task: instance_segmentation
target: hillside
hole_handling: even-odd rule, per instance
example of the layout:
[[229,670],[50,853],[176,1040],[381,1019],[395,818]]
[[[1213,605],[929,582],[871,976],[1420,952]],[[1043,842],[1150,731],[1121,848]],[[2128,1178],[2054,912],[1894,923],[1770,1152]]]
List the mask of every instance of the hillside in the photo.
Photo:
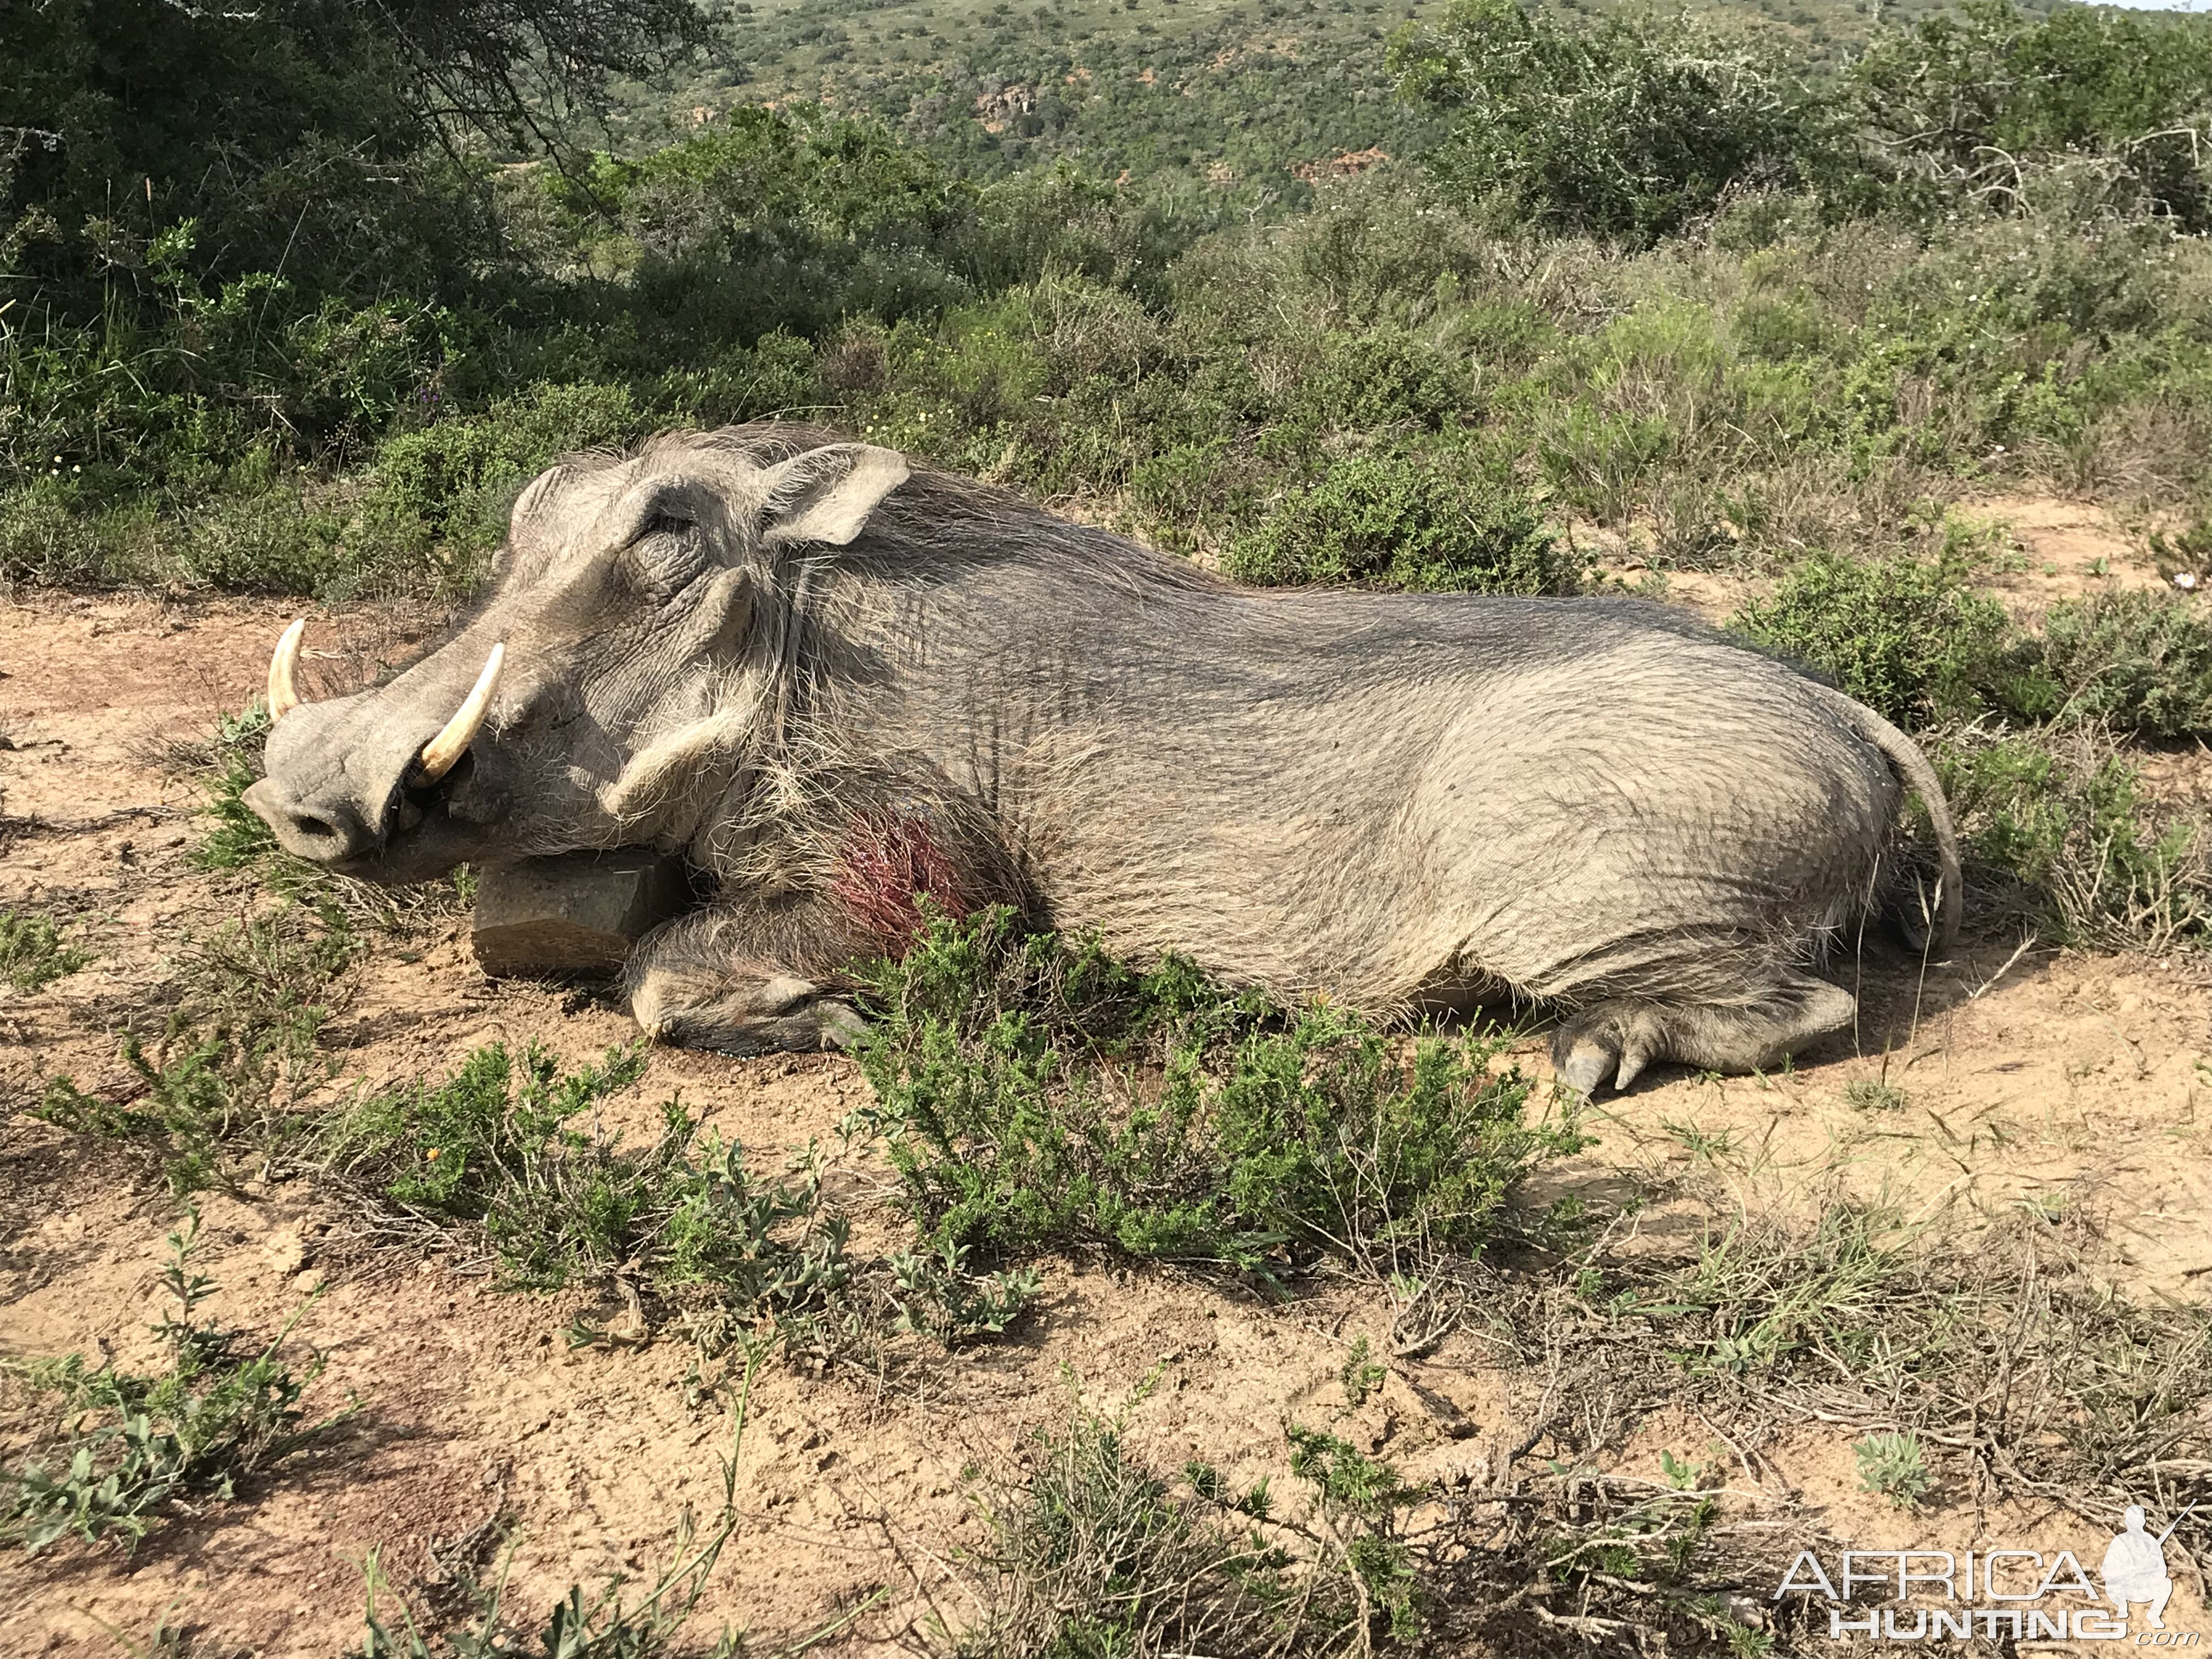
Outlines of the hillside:
[[[632,152],[666,142],[735,106],[806,100],[883,119],[904,139],[981,177],[1064,158],[1090,172],[1146,179],[1179,179],[1227,196],[1240,211],[1276,210],[1306,200],[1304,186],[1334,161],[1340,173],[1383,154],[1404,157],[1427,148],[1440,135],[1433,118],[1398,100],[1384,61],[1388,37],[1408,21],[1434,18],[1442,3],[1370,0],[1066,0],[1014,5],[1011,0],[712,0],[709,43],[683,69],[611,86],[611,130],[618,148]],[[1734,0],[1696,9],[1733,27],[1772,32],[1811,62],[1827,60],[1865,40],[1875,10],[1867,0]],[[1884,8],[1893,21],[1938,10],[1933,0]],[[1561,0],[1562,15],[1599,15],[1597,0]]]

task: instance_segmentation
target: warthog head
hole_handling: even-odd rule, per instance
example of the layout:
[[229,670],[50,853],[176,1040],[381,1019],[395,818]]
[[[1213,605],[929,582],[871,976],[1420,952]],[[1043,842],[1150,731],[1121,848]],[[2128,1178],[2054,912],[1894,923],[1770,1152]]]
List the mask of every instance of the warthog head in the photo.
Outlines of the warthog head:
[[483,602],[449,640],[381,688],[323,702],[302,702],[294,678],[305,622],[287,629],[270,666],[267,776],[244,797],[288,851],[352,874],[393,883],[424,879],[464,861],[620,845],[684,846],[751,730],[782,655],[785,617],[773,584],[780,559],[809,544],[849,544],[908,469],[896,453],[857,443],[764,447],[739,430],[661,438],[632,459],[573,459],[541,474],[519,498]]

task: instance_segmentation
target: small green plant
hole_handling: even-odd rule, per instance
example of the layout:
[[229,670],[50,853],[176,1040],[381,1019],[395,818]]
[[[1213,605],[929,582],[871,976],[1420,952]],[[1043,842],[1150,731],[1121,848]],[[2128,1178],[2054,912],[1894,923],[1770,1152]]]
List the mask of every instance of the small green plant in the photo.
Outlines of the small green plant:
[[1847,1083],[1844,1092],[1846,1103],[1855,1108],[1865,1110],[1893,1111],[1900,1109],[1909,1103],[1905,1091],[1880,1079],[1855,1079]]
[[1323,1558],[1323,1566],[1339,1565],[1358,1581],[1368,1614],[1369,1635],[1407,1643],[1419,1638],[1423,1626],[1414,1557],[1401,1530],[1403,1512],[1426,1495],[1426,1488],[1407,1485],[1392,1464],[1370,1457],[1335,1436],[1294,1424],[1288,1428],[1291,1472],[1312,1487],[1321,1534],[1341,1547],[1340,1563]]
[[1011,912],[992,911],[960,922],[938,915],[906,958],[868,970],[880,1014],[860,1060],[879,1098],[866,1117],[883,1128],[911,1212],[929,1241],[1016,1255],[1066,1243],[1103,1243],[1133,1255],[1259,1267],[1272,1252],[1336,1253],[1388,1272],[1399,1253],[1480,1252],[1516,1182],[1533,1166],[1577,1142],[1571,1125],[1524,1122],[1529,1082],[1515,1069],[1493,1066],[1502,1036],[1421,1036],[1402,1051],[1374,1024],[1328,1004],[1279,1011],[1254,994],[1228,994],[1173,957],[1141,975],[1090,945],[1023,933]]
[[61,1463],[34,1461],[0,1474],[0,1537],[12,1538],[33,1553],[69,1534],[91,1541],[114,1535],[135,1545],[172,1502],[193,1495],[231,1498],[240,1480],[276,1462],[337,1419],[303,1427],[298,1403],[321,1370],[319,1358],[301,1376],[276,1356],[306,1306],[259,1352],[241,1350],[242,1334],[203,1320],[198,1307],[216,1287],[191,1264],[200,1227],[196,1210],[168,1239],[170,1255],[160,1279],[177,1305],[153,1330],[170,1352],[170,1369],[160,1376],[138,1376],[106,1367],[88,1370],[82,1356],[13,1363],[9,1367],[37,1395],[52,1396],[64,1427],[52,1454]]
[[893,1252],[886,1260],[896,1288],[896,1328],[933,1337],[949,1349],[981,1337],[1001,1334],[1034,1300],[1042,1285],[1042,1275],[1034,1268],[1011,1269],[979,1276],[969,1271],[966,1249],[942,1241],[934,1250]]
[[153,1040],[126,1035],[121,1054],[142,1085],[132,1097],[118,1102],[88,1094],[65,1074],[50,1079],[35,1115],[70,1131],[131,1141],[150,1151],[179,1198],[227,1181],[226,1164],[241,1155],[264,1159],[289,1156],[307,1129],[299,1097],[328,1075],[328,1062],[316,1042],[329,1010],[321,1000],[358,953],[360,940],[334,907],[285,903],[185,945],[174,963],[180,994],[163,1031]]
[[[1033,1300],[1041,1282],[1035,1270],[974,1271],[964,1247],[943,1239],[865,1263],[847,1254],[848,1222],[823,1206],[822,1154],[811,1145],[781,1176],[763,1176],[747,1170],[743,1147],[700,1127],[678,1100],[662,1104],[660,1134],[638,1145],[577,1127],[577,1119],[641,1077],[645,1057],[639,1048],[611,1049],[600,1063],[568,1072],[534,1046],[517,1057],[498,1044],[473,1052],[449,1079],[361,1098],[319,1135],[320,1166],[348,1186],[364,1187],[398,1210],[448,1230],[479,1230],[507,1285],[544,1288],[583,1280],[644,1290],[683,1310],[702,1346],[719,1350],[743,1329],[787,1334],[816,1328],[834,1308],[852,1326],[863,1318],[850,1296],[863,1282],[890,1328],[929,1336],[950,1347],[1002,1333]],[[628,1340],[580,1319],[571,1329],[571,1346]]]
[[210,763],[204,779],[208,828],[195,853],[196,861],[209,870],[228,870],[246,867],[281,856],[273,835],[261,818],[246,805],[241,797],[259,779],[258,757],[271,726],[266,706],[257,697],[241,714],[219,714]]
[[1886,1432],[1869,1435],[1854,1443],[1853,1449],[1863,1490],[1884,1495],[1897,1509],[1912,1509],[1934,1486],[1934,1478],[1924,1464],[1922,1443],[1918,1436],[1909,1432]]
[[0,979],[21,992],[29,993],[79,969],[87,959],[83,953],[65,941],[53,921],[46,915],[0,911]]
[[1354,1339],[1338,1376],[1348,1407],[1357,1410],[1389,1376],[1388,1367],[1370,1358],[1370,1339],[1363,1335]]

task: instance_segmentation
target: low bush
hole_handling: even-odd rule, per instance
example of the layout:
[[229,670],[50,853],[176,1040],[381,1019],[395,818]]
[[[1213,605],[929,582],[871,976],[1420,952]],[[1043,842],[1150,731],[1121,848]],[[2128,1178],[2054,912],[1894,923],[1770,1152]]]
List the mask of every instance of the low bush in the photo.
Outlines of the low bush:
[[[448,1080],[362,1097],[316,1130],[312,1142],[324,1173],[404,1214],[483,1240],[504,1285],[532,1288],[614,1283],[686,1310],[695,1334],[716,1347],[738,1330],[818,1334],[823,1315],[837,1310],[855,1334],[870,1319],[953,1345],[1003,1329],[1026,1305],[1038,1285],[1034,1273],[971,1274],[961,1249],[894,1253],[880,1261],[857,1261],[846,1255],[847,1222],[823,1204],[821,1159],[811,1146],[784,1175],[763,1177],[748,1171],[742,1146],[711,1133],[701,1139],[698,1121],[673,1099],[661,1105],[659,1134],[635,1145],[575,1122],[642,1076],[645,1058],[638,1048],[611,1050],[600,1063],[567,1072],[534,1047],[517,1058],[496,1044],[474,1052]],[[864,1281],[866,1319],[848,1295]]]
[[1992,702],[2044,701],[2018,689],[2024,672],[2012,653],[2017,634],[2000,605],[1970,591],[1963,571],[1951,563],[1899,555],[1863,562],[1824,553],[1807,558],[1784,578],[1771,598],[1745,605],[1730,626],[1754,644],[1828,672],[1846,692],[1908,730],[1977,715]]
[[1253,529],[1230,543],[1222,562],[1228,574],[1256,584],[1359,584],[1415,590],[1531,594],[1572,592],[1576,578],[1526,494],[1510,483],[1484,477],[1454,457],[1384,454],[1353,458],[1334,464],[1316,483],[1293,487]]
[[2203,939],[2212,932],[2212,824],[2159,807],[2144,794],[2136,770],[2101,732],[2087,727],[2070,732],[1996,735],[1973,729],[1937,744],[1930,754],[1960,830],[1969,886],[1981,888],[1981,915],[2024,915],[2056,942],[2094,947],[2160,950]]
[[1498,1227],[1509,1194],[1529,1169],[1578,1142],[1571,1126],[1524,1121],[1530,1080],[1502,1062],[1502,1036],[1424,1035],[1403,1046],[1358,1014],[1318,1001],[1289,1011],[1212,986],[1181,959],[1139,974],[1092,945],[1024,934],[1012,914],[998,909],[963,922],[938,916],[905,960],[876,966],[869,988],[882,1013],[860,1055],[910,1212],[933,1243],[1010,1256],[1064,1245],[1107,1246],[1133,1255],[1259,1268],[1272,1257],[1303,1262],[1329,1252],[1384,1270],[1434,1251],[1477,1255]]
[[2212,732],[2212,630],[2197,599],[2124,591],[2055,605],[2045,621],[2035,659],[2049,686],[2038,705],[2022,712],[2060,715],[2166,738]]
[[12,1538],[33,1553],[70,1534],[89,1541],[117,1536],[135,1546],[169,1505],[188,1498],[232,1498],[240,1481],[270,1467],[328,1427],[331,1420],[303,1428],[299,1403],[320,1371],[319,1361],[297,1376],[277,1353],[299,1317],[258,1352],[242,1348],[243,1334],[198,1317],[198,1306],[216,1287],[191,1266],[200,1224],[196,1211],[168,1240],[171,1254],[160,1281],[176,1300],[176,1310],[153,1328],[169,1352],[169,1368],[159,1376],[137,1376],[106,1364],[88,1370],[82,1357],[9,1362],[8,1368],[37,1396],[52,1398],[58,1426],[37,1459],[0,1473],[0,1538]]
[[[810,1162],[793,1180],[757,1180],[745,1170],[741,1148],[712,1135],[701,1144],[698,1121],[673,1100],[662,1106],[660,1135],[635,1146],[575,1127],[574,1120],[641,1077],[645,1057],[637,1048],[610,1050],[601,1063],[567,1073],[534,1047],[517,1059],[495,1044],[473,1052],[449,1080],[360,1099],[319,1136],[325,1167],[346,1182],[368,1188],[398,1210],[442,1224],[477,1223],[508,1284],[544,1288],[625,1270],[660,1286],[709,1284],[733,1296],[747,1314],[787,1311],[822,1300],[848,1280],[842,1224],[819,1214],[819,1171]],[[791,1222],[803,1223],[795,1243],[778,1237]]]

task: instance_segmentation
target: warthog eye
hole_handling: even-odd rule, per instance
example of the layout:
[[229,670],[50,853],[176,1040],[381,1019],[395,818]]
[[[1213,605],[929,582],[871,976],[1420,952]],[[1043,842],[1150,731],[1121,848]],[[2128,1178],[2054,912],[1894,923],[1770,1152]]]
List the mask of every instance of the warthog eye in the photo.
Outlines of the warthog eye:
[[646,521],[627,554],[641,585],[650,591],[670,594],[684,586],[697,576],[705,563],[705,548],[695,521],[671,512],[657,512]]

